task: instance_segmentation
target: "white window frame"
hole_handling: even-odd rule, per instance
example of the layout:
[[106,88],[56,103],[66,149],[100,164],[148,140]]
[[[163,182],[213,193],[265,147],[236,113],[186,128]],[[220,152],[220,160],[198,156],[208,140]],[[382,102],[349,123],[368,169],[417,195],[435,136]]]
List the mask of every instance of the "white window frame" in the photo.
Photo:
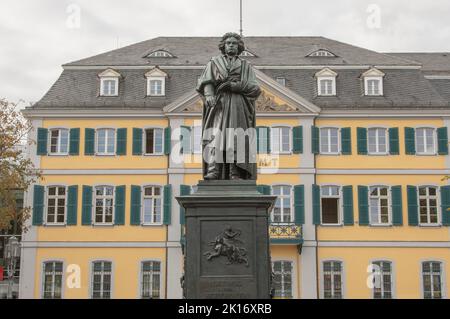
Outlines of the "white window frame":
[[385,298],[384,296],[386,292],[385,293],[384,286],[384,277],[383,277],[385,273],[383,270],[383,264],[381,264],[380,271],[380,280],[381,298],[376,298],[375,295],[375,285],[372,289],[372,299],[394,299],[395,297],[394,292],[395,288],[394,283],[395,283],[394,276],[394,264],[391,260],[381,259],[376,259],[378,260],[373,260],[372,259],[371,264],[374,270],[375,270],[375,264],[378,263],[388,263],[390,266],[390,274],[389,272],[390,280],[390,288],[391,298]]
[[[147,96],[165,96],[165,77],[159,76],[148,76],[147,79]],[[161,94],[152,94],[151,91],[151,81],[156,81],[161,81]]]
[[[292,127],[284,125],[278,125],[270,128],[270,146],[271,154],[292,154],[293,136],[292,131]],[[281,133],[282,129],[287,129],[288,131],[289,146],[287,151],[274,151],[274,142],[273,144],[274,138],[274,129],[280,129]],[[279,137],[279,145],[281,149],[282,143],[282,134],[280,134]]]
[[[117,97],[119,94],[118,89],[119,91],[119,78],[117,77],[101,77],[100,82],[100,96],[105,97]],[[113,81],[114,83],[114,90],[115,90],[114,94],[111,94],[109,91],[106,95],[104,91],[105,87],[105,82],[107,81]]]
[[52,283],[53,283],[51,292],[52,296],[51,298],[45,298],[45,281],[46,273],[45,268],[46,264],[51,263],[56,264],[54,263],[58,263],[62,264],[61,279],[61,294],[60,298],[56,298],[59,299],[63,299],[64,297],[65,272],[64,262],[61,260],[46,260],[42,262],[42,272],[41,295],[41,299],[56,299],[54,296],[55,292],[55,275],[56,277],[55,267],[53,267],[53,272],[51,273],[52,277]]
[[[273,196],[274,192],[274,188],[277,187],[289,187],[290,209],[290,220],[289,222],[285,221],[277,222],[274,221],[274,217],[275,203],[273,208],[270,213],[270,222],[271,224],[280,225],[288,225],[294,223],[294,219],[293,200],[294,202],[293,193],[293,187],[292,185],[284,184],[273,184],[275,185],[271,185],[271,193]],[[286,195],[277,195],[281,202],[281,218],[282,220],[284,215],[283,212],[284,208],[283,207],[283,199],[284,199]]]
[[[286,299],[290,299],[294,298],[294,285],[295,287],[294,280],[294,269],[295,263],[291,260],[274,260],[272,263],[272,268],[275,274],[275,263],[282,263],[281,266],[282,266],[281,275],[282,283],[281,281],[282,295],[280,296],[274,296],[275,298]],[[283,287],[285,282],[283,274],[288,274],[288,272],[284,271],[284,267],[283,267],[285,263],[289,263],[291,267],[290,275],[291,277],[291,288],[290,295],[286,295],[286,293],[284,287]]]
[[[446,283],[444,275],[445,268],[444,267],[445,265],[443,261],[437,260],[422,260],[420,263],[420,269],[421,273],[420,274],[421,282],[422,298],[425,299],[425,283],[423,279],[424,275],[424,271],[423,266],[424,263],[438,263],[440,267],[439,278],[440,276],[440,285],[441,291],[440,289],[441,297],[441,298],[438,299],[445,299],[446,298],[445,289],[445,285]],[[431,292],[433,295],[434,289],[434,285],[433,276],[434,272],[431,266],[429,276],[431,276]],[[437,299],[439,298],[433,298],[433,297],[429,299]]]
[[172,58],[173,56],[172,54],[164,50],[156,50],[147,55],[148,58]]
[[[344,263],[342,260],[336,259],[328,259],[326,260],[322,260],[321,265],[321,297],[324,299],[344,299],[345,297],[345,282]],[[335,263],[340,263],[341,294],[341,298],[336,298],[334,297],[335,293],[334,276],[335,272],[331,266],[331,286],[332,298],[325,298],[325,268],[324,270],[325,263],[330,263],[330,262],[334,264]]]
[[[70,144],[70,129],[62,127],[56,127],[52,128],[48,128],[48,154],[52,156],[64,155],[68,155],[69,154]],[[67,150],[65,151],[61,151],[61,131],[64,131],[62,130],[67,131]],[[56,153],[51,151],[52,141],[52,131],[56,131],[57,130],[58,132],[58,140],[56,145],[57,149]]]
[[[441,211],[440,200],[440,187],[435,185],[420,185],[416,187],[417,191],[418,209],[418,218],[419,226],[440,226],[441,224],[440,209]],[[420,204],[421,196],[422,196],[422,199],[426,199],[427,203],[427,220],[430,220],[430,210],[429,201],[430,199],[434,199],[433,196],[429,196],[429,188],[435,188],[436,190],[436,195],[434,196],[436,200],[436,208],[437,222],[435,223],[429,223],[431,222],[423,223],[421,221],[421,214],[420,210],[421,206]],[[424,188],[424,186],[427,190],[425,195],[426,196],[420,195],[420,188]]]
[[[202,126],[200,125],[195,125],[190,127],[191,133],[191,142],[190,140],[191,146],[191,150],[193,154],[202,154]],[[195,150],[195,145],[197,145],[196,141],[195,140],[195,130],[197,127],[200,131],[200,139],[199,143],[200,149],[199,151]]]
[[[337,127],[319,127],[319,154],[324,155],[339,155],[341,152],[341,129]],[[338,133],[337,134],[337,150],[338,151],[334,152],[329,151],[325,152],[322,151],[322,129],[328,129],[326,130],[336,129]],[[328,150],[332,149],[331,148],[331,142],[330,144],[331,138],[331,131],[329,131],[328,136]]]
[[[110,288],[109,292],[110,296],[108,299],[113,299],[113,291],[114,285],[113,287],[114,279],[113,275],[114,273],[114,263],[110,260],[98,259],[100,260],[92,260],[91,263],[91,267],[90,288],[90,299],[94,299],[93,295],[94,293],[94,278],[95,274],[94,269],[94,264],[99,262],[104,263],[110,263],[111,265],[110,278]],[[104,291],[103,289],[104,277],[105,273],[102,269],[101,275],[102,277],[101,283],[101,287],[100,291],[102,296],[101,298],[95,298],[98,299],[105,299],[107,298],[103,298]]]
[[[317,88],[318,96],[336,96],[336,77],[328,76],[318,76],[317,79]],[[321,82],[323,81],[331,81],[331,92],[323,92],[322,89]]]
[[[320,185],[320,198],[321,202],[320,209],[320,215],[321,225],[324,226],[342,226],[343,224],[343,212],[342,187],[338,185],[327,184],[325,185]],[[336,187],[338,190],[338,196],[330,195],[325,196],[325,198],[338,198],[338,222],[336,223],[323,223],[322,200],[323,197],[322,190],[325,187]]]
[[[95,133],[95,154],[99,156],[109,156],[114,155],[116,154],[117,140],[117,130],[116,128],[108,127],[103,127],[99,128],[96,128]],[[101,131],[102,130],[112,130],[114,138],[113,145],[114,148],[112,152],[107,152],[108,146],[108,139],[109,135],[105,133],[105,148],[106,152],[99,152],[98,148],[99,140],[99,131]]]
[[[165,133],[164,128],[160,127],[144,127],[143,130],[143,146],[142,144],[143,151],[143,155],[150,156],[158,155],[163,155],[164,153],[164,147]],[[161,152],[147,153],[147,140],[146,131],[151,129],[156,130],[161,130],[161,146],[162,144]],[[155,150],[156,140],[155,133],[153,136],[153,150]]]
[[276,82],[281,85],[284,86],[286,86],[286,78],[284,77],[276,77]]
[[[62,185],[58,184],[59,185],[47,185],[45,188],[45,212],[44,225],[49,226],[59,226],[66,225],[67,219],[67,210],[68,188],[66,185]],[[62,222],[58,222],[56,221],[52,222],[48,222],[48,210],[49,208],[48,201],[50,197],[55,199],[55,220],[57,220],[57,210],[58,206],[57,202],[59,198],[64,197],[64,221]],[[49,195],[49,188],[52,188],[50,187],[54,187],[58,188],[61,187],[65,189],[65,194],[64,196],[56,195]]]
[[[418,155],[436,155],[437,153],[437,131],[435,127],[428,127],[422,126],[424,127],[416,127],[414,131],[415,148],[417,156]],[[418,149],[418,130],[422,130],[420,129],[429,129],[433,131],[433,151],[431,152],[420,152]],[[426,142],[426,133],[424,137],[424,142]],[[426,145],[427,144],[424,144],[424,148]]]
[[[390,147],[389,142],[389,132],[388,128],[384,127],[368,127],[367,130],[367,150],[369,155],[388,155]],[[379,129],[380,130],[384,130],[385,134],[386,147],[386,151],[385,152],[381,152],[379,151],[380,147],[379,140],[379,134],[376,133],[375,137],[376,141],[375,148],[376,146],[376,151],[371,153],[370,149],[369,136],[369,131],[371,130],[376,130],[377,133]]]
[[[94,185],[93,188],[93,207],[92,220],[92,224],[96,226],[100,226],[104,225],[109,226],[114,225],[115,217],[115,204],[116,186],[112,185],[104,184],[100,184],[98,185]],[[103,208],[102,215],[102,220],[106,220],[106,199],[111,198],[112,198],[112,221],[110,222],[96,222],[96,199],[97,201],[96,188],[98,188],[99,187],[112,187],[113,191],[112,195],[101,195],[102,201],[102,210]]]
[[[144,264],[149,262],[154,263],[159,263],[160,270],[159,271],[159,283],[158,281],[159,289],[159,298],[149,298],[152,299],[162,299],[163,290],[162,283],[163,275],[162,262],[159,260],[152,259],[150,260],[142,260],[140,263],[139,284],[139,297],[140,299],[144,299],[143,294],[143,278],[145,273],[143,268]],[[153,282],[153,274],[152,272],[151,283],[152,284]]]
[[[141,188],[141,199],[142,203],[141,208],[141,224],[144,225],[158,225],[158,226],[163,224],[164,214],[164,189],[162,185],[152,184],[148,184],[150,185],[143,185]],[[154,195],[150,196],[146,196],[145,193],[145,189],[150,187],[153,188],[158,187],[160,190],[160,196],[159,194],[160,202],[160,218],[161,222],[157,222],[155,221],[154,200],[155,196]],[[152,198],[152,207],[153,209],[151,213],[152,218],[152,222],[146,222],[144,217],[145,211],[145,199],[148,198]],[[153,193],[155,191],[152,191],[152,195]]]
[[[370,185],[368,188],[368,195],[369,217],[369,225],[372,226],[391,226],[393,218],[392,213],[392,195],[391,186],[385,185]],[[371,216],[371,189],[376,187],[377,188],[387,188],[387,193],[386,197],[387,197],[388,218],[388,222],[386,223],[376,222],[378,223],[372,223]],[[381,196],[386,196],[384,195],[378,195],[378,202],[379,206],[378,221],[382,220],[381,219],[381,207],[380,202]]]
[[[365,95],[368,96],[382,96],[384,95],[383,84],[383,77],[381,76],[365,76],[364,79]],[[369,81],[378,81],[378,94],[375,94],[375,92],[369,90]]]

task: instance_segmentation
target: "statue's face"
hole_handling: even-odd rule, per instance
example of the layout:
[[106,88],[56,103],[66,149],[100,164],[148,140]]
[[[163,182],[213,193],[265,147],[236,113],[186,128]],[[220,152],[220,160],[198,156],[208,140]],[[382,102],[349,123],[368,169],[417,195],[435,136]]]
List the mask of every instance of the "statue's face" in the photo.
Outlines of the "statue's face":
[[228,55],[234,56],[238,54],[238,41],[236,38],[232,37],[229,38],[225,40],[225,53]]

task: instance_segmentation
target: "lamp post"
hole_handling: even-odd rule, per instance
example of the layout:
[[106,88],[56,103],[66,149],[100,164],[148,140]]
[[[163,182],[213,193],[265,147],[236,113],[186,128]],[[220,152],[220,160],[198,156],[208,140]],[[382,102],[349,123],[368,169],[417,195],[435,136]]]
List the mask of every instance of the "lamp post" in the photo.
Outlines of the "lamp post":
[[12,299],[12,289],[17,260],[20,255],[20,243],[17,238],[18,237],[13,236],[9,238],[7,243],[5,247],[5,257],[7,265],[8,281],[8,292],[7,297],[8,299]]

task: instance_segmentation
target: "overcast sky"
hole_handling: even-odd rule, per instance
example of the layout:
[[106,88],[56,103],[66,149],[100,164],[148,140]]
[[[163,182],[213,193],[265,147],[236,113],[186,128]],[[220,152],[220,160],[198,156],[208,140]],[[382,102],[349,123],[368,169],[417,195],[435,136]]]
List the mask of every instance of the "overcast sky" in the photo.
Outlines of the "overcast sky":
[[[65,63],[159,36],[219,36],[226,32],[239,30],[239,0],[80,0],[76,1],[56,0],[0,0],[0,96],[15,102],[22,98],[27,105],[40,99],[55,81],[62,70],[61,65]],[[450,51],[450,0],[302,0],[243,0],[243,20],[244,36],[268,35],[291,36],[323,36],[381,52],[428,51]]]

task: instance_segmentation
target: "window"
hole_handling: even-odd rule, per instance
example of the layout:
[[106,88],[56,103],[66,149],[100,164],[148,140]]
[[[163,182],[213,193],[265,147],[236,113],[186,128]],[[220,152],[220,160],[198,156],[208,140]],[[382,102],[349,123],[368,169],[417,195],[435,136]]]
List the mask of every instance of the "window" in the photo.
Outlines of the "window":
[[114,186],[95,186],[95,224],[112,224],[113,220]]
[[164,95],[163,92],[163,81],[160,79],[152,79],[150,80],[149,81],[149,95],[154,96],[159,96]]
[[157,261],[146,261],[141,263],[141,299],[160,299],[160,291],[161,269],[161,263]]
[[291,139],[290,135],[291,129],[288,127],[275,127],[271,128],[271,144],[272,142],[271,149],[272,153],[276,154],[283,153],[289,153],[291,150]]
[[118,78],[102,78],[101,81],[101,96],[117,96],[118,94]]
[[335,91],[335,78],[319,78],[318,81],[318,95],[321,96],[331,96],[336,95]]
[[370,224],[376,225],[379,224],[389,224],[390,222],[389,204],[388,187],[380,186],[376,186],[374,187],[370,187],[369,193],[370,209]]
[[373,264],[373,269],[375,273],[374,282],[373,294],[373,298],[378,299],[392,299],[392,269],[391,262],[385,261],[375,261],[371,264]]
[[273,223],[289,223],[292,221],[291,210],[291,186],[272,186],[272,194],[277,196],[276,202],[272,211],[271,218]]
[[274,297],[283,298],[292,298],[292,270],[293,266],[291,261],[276,261],[273,263],[274,281]]
[[337,186],[321,186],[321,200],[322,220],[322,224],[341,224],[341,219],[339,214],[340,210],[339,203],[340,198],[339,187]]
[[192,129],[193,134],[192,135],[193,140],[192,142],[193,148],[193,152],[196,153],[201,154],[202,152],[202,127],[200,126],[194,126]]
[[339,152],[339,129],[337,128],[320,128],[320,153],[325,154],[338,154]]
[[383,94],[383,78],[385,75],[383,72],[375,68],[371,68],[362,74],[362,78],[364,79],[364,94],[367,96],[382,96]]
[[337,55],[335,55],[329,51],[328,50],[320,49],[321,50],[317,50],[308,55],[308,57],[334,57]]
[[368,150],[369,154],[387,154],[388,150],[387,141],[388,140],[387,133],[387,129],[383,128],[369,128],[368,131]]
[[152,57],[160,57],[169,58],[173,57],[173,55],[166,51],[160,50],[153,52],[146,56],[149,58]]
[[418,188],[419,196],[420,224],[435,224],[435,225],[439,223],[438,218],[437,190],[437,187],[424,186]]
[[143,217],[142,219],[144,224],[160,224],[162,221],[161,215],[162,210],[161,206],[162,200],[162,196],[161,187],[157,186],[148,186],[144,188],[143,197]]
[[163,152],[163,129],[155,128],[149,128],[151,129],[146,129],[144,130],[145,134],[145,153],[148,154],[162,154]]
[[442,266],[441,262],[429,261],[422,263],[422,269],[423,287],[424,299],[439,299],[443,298],[442,293]]
[[43,273],[43,299],[62,299],[62,290],[63,268],[63,262],[50,261],[52,262],[45,262],[43,268],[44,266]]
[[66,154],[68,153],[69,139],[69,130],[67,129],[51,129],[50,132],[50,154]]
[[280,85],[285,86],[286,86],[286,79],[283,77],[277,77],[276,80]]
[[164,96],[165,94],[165,83],[167,75],[165,72],[156,67],[146,73],[145,76],[147,79],[147,95],[150,96]]
[[97,132],[97,154],[100,155],[113,155],[115,152],[115,130],[113,129],[98,129]]
[[98,261],[94,262],[93,261],[92,292],[91,298],[95,299],[111,299],[111,292],[112,270],[112,263],[105,261]]
[[62,224],[65,222],[66,204],[66,186],[51,186],[47,188],[48,192],[47,199],[47,209],[46,224]]
[[323,263],[323,267],[324,299],[340,299],[343,297],[342,286],[342,263],[339,261],[327,261]]
[[415,136],[416,144],[416,150],[418,154],[434,154],[436,153],[435,140],[435,130],[432,128],[418,128],[415,130],[416,138]]

